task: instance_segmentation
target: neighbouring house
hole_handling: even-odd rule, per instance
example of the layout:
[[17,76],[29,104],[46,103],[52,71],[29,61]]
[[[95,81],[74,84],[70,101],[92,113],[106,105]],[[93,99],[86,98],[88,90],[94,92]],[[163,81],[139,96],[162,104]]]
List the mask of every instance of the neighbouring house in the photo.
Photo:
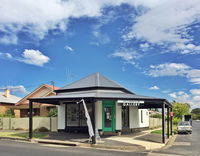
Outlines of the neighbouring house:
[[11,95],[9,89],[5,89],[5,90],[4,92],[0,92],[0,113],[1,115],[5,114],[7,110],[12,109],[12,111],[15,105],[21,98],[17,97],[18,96]]
[[[28,117],[29,113],[29,103],[28,99],[30,98],[39,97],[43,97],[54,96],[57,94],[53,91],[60,88],[51,85],[45,84],[44,84],[39,87],[26,96],[16,103],[14,112],[16,117]],[[51,109],[56,107],[55,105],[40,103],[34,103],[33,108],[33,115],[36,116],[43,116],[43,117],[48,115],[48,113]]]
[[[149,116],[148,109],[153,108],[162,108],[162,112],[163,118],[162,122],[163,127],[163,131],[165,131],[165,121],[164,117],[165,109],[169,112],[172,107],[171,103],[164,99],[138,95],[102,75],[98,73],[95,73],[75,82],[68,85],[55,91],[58,95],[46,97],[38,97],[30,98],[29,100],[30,112],[32,109],[32,105],[38,102],[43,103],[47,103],[57,105],[58,109],[58,131],[77,132],[87,131],[87,125],[82,102],[80,102],[83,98],[85,102],[92,121],[93,128],[96,133],[97,129],[100,133],[114,133],[118,132],[121,133],[129,131],[129,132],[133,132],[139,129],[149,128]],[[167,129],[169,135],[169,120],[171,124],[171,119],[167,118]],[[32,130],[30,126],[30,137],[31,139]],[[30,117],[30,125],[32,124],[32,117]],[[163,142],[165,138],[164,133],[163,134]]]

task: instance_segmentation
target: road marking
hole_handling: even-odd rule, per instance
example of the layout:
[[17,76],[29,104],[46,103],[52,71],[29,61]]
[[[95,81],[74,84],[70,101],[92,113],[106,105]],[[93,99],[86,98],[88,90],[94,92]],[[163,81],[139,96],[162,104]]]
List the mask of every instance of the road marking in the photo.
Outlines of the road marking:
[[51,144],[50,144],[40,144],[41,146],[50,147],[62,147],[65,148],[70,146],[61,145]]
[[172,154],[168,154],[156,153],[149,153],[148,156],[180,156],[182,155],[178,155],[176,154],[177,155]]
[[189,142],[174,142],[173,146],[174,145],[179,146],[191,146],[191,143]]

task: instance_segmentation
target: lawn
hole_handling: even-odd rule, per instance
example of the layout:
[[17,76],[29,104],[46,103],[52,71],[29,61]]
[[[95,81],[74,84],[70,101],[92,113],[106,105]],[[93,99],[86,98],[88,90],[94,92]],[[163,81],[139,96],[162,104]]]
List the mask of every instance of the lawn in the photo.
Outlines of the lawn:
[[[14,138],[18,138],[27,139],[29,134],[28,132],[23,133],[21,132],[0,132],[0,137],[5,137]],[[47,135],[48,134],[40,133],[33,133],[33,138],[37,139],[46,137]]]
[[[150,133],[157,134],[162,134],[162,129],[158,129],[160,130],[155,130]],[[172,132],[174,135],[176,132],[177,126],[175,125],[173,125],[172,129],[173,127]]]

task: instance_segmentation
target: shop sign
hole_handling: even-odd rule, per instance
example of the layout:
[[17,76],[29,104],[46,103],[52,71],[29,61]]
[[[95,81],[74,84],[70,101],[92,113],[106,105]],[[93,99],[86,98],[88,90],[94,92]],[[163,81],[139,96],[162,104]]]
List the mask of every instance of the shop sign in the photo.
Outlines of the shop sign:
[[122,103],[122,106],[131,106],[138,107],[140,104],[144,104],[144,101],[134,100],[118,100],[118,103]]

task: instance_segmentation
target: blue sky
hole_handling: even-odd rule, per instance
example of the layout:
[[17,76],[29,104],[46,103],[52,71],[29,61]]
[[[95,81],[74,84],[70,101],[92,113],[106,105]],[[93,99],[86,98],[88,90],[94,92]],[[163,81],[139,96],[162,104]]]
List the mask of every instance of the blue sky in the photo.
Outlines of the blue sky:
[[189,103],[193,108],[200,107],[200,68],[199,64],[200,60],[200,13],[200,3],[196,0],[185,1],[179,0],[109,0],[90,0],[86,1],[80,0],[70,0],[66,1],[56,0],[45,0],[37,2],[33,0],[26,0],[12,1],[2,0],[0,11],[0,69],[1,73],[0,82],[1,91],[5,88],[10,88],[13,94],[22,97],[44,83],[49,83],[54,80],[56,86],[61,87],[90,74],[98,72],[119,83],[137,94],[166,98],[170,101],[174,100]]

